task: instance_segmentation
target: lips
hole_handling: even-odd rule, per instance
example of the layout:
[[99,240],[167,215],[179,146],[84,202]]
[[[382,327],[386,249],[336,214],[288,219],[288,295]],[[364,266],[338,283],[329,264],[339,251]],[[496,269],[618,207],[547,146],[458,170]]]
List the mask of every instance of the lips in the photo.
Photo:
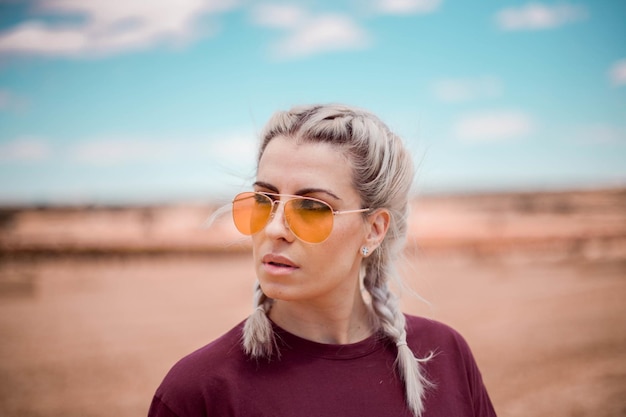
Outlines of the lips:
[[280,255],[269,254],[262,257],[262,263],[269,267],[273,268],[290,269],[295,269],[299,267],[296,264],[288,258]]

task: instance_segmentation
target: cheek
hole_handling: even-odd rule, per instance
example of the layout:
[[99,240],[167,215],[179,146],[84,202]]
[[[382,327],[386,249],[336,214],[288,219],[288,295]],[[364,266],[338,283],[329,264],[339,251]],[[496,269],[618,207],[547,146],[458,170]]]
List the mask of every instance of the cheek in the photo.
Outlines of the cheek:
[[252,252],[254,263],[257,264],[259,260],[259,257],[263,255],[260,254],[264,251],[261,250],[262,242],[258,235],[256,236],[252,236],[251,242],[252,244]]
[[340,240],[347,243],[350,242],[355,245],[358,246],[364,242],[367,234],[366,226],[365,222],[361,219],[359,214],[347,214],[343,216],[352,216],[352,219],[343,219],[341,223],[337,222],[334,226],[333,234]]
[[350,224],[343,227],[337,227],[333,234],[327,243],[329,243],[328,248],[328,252],[331,254],[341,255],[342,257],[359,254],[358,253],[362,244],[363,244],[365,235],[361,222],[351,222]]

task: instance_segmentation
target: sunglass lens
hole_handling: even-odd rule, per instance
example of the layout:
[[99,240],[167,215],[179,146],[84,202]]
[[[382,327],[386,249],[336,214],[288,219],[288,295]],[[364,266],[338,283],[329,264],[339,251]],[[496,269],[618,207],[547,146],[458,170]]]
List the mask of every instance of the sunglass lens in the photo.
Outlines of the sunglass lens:
[[251,235],[260,231],[266,224],[271,214],[272,208],[272,202],[270,198],[261,194],[250,192],[238,194],[233,201],[233,219],[236,227],[242,234]]
[[320,201],[304,198],[291,199],[285,206],[285,215],[290,228],[296,236],[305,241],[311,243],[319,243],[325,240],[330,235],[333,225],[333,216],[331,207]]

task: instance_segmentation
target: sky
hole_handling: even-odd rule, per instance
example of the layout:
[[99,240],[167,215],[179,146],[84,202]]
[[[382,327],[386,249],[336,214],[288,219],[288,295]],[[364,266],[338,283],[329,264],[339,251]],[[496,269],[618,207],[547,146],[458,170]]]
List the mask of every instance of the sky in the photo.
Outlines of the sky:
[[0,5],[0,204],[116,204],[198,202],[226,199],[250,187],[254,176],[257,135],[273,112],[309,103],[343,103],[373,111],[403,138],[413,154],[417,170],[414,190],[417,194],[553,190],[626,186],[626,2],[620,0],[570,1],[356,0],[282,2],[241,0],[1,0]]

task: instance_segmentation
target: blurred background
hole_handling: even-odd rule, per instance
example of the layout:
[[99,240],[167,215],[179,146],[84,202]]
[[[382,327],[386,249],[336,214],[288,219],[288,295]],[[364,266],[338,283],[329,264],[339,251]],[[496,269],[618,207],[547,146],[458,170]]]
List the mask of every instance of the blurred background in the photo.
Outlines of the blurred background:
[[145,416],[154,391],[173,362],[234,326],[250,312],[254,278],[249,242],[236,234],[226,217],[206,229],[204,221],[235,194],[249,187],[254,176],[257,134],[274,111],[298,104],[340,102],[372,110],[405,139],[417,163],[410,233],[401,272],[410,291],[403,293],[404,310],[449,323],[462,332],[472,346],[499,416],[626,416],[626,3],[617,0],[575,1],[344,0],[340,1],[171,0],[5,0],[0,2],[0,416]]

